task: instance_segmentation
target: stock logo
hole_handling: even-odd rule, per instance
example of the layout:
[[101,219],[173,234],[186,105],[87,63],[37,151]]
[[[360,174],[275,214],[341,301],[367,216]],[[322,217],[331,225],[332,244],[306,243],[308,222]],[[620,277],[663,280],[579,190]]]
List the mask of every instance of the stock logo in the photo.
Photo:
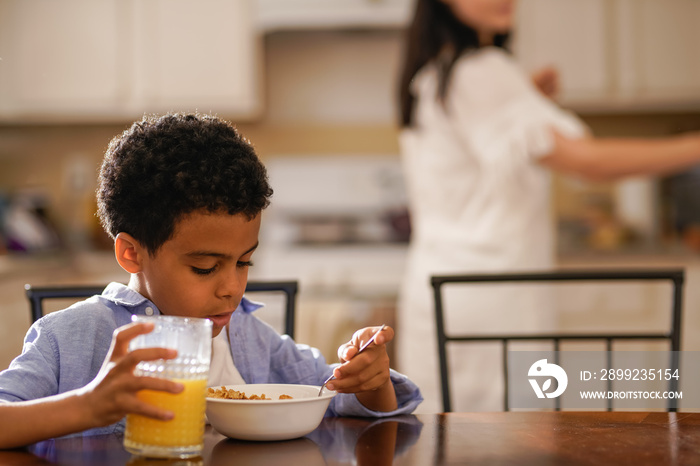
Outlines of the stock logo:
[[[564,393],[568,383],[568,378],[566,373],[563,368],[556,364],[548,363],[546,359],[542,359],[535,362],[530,368],[528,372],[528,377],[537,377],[528,379],[534,391],[538,398],[555,398]],[[548,392],[552,387],[552,378],[557,381],[556,390]],[[536,378],[546,378],[541,386]]]

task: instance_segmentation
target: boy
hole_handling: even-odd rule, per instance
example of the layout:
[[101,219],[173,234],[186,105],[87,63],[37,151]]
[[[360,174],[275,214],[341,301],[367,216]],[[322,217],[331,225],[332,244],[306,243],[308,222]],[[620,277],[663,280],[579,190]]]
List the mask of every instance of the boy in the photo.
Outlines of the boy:
[[340,392],[332,401],[327,414],[380,417],[411,412],[423,400],[417,387],[403,376],[391,370],[384,345],[393,339],[393,329],[385,328],[370,347],[355,358],[359,346],[373,334],[376,328],[359,329],[338,351],[342,365],[329,367],[317,350],[292,342],[252,315],[257,306],[242,298],[253,253],[257,249],[261,215],[272,194],[265,170],[249,143],[229,124],[210,116],[176,114],[142,120],[111,141],[101,168],[98,192],[98,214],[105,229],[114,240],[116,260],[130,275],[129,287],[113,282],[99,295],[43,318],[29,328],[22,353],[0,377],[0,448],[9,448],[75,432],[105,433],[123,430],[125,414],[137,413],[167,421],[173,415],[137,400],[136,393],[143,388],[178,393],[182,385],[162,379],[133,376],[133,370],[139,361],[175,357],[174,350],[158,349],[127,350],[130,339],[153,329],[149,325],[130,323],[132,314],[162,314],[208,318],[213,322],[214,339],[225,347],[214,345],[214,359],[220,360],[211,376],[254,383],[291,383],[320,385],[331,373],[337,377],[328,387]]

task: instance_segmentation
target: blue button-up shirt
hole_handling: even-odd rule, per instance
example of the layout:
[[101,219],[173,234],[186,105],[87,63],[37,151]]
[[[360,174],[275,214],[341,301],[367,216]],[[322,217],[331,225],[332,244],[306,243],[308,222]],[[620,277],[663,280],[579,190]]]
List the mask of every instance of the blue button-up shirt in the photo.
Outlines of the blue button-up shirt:
[[[102,294],[78,303],[64,310],[50,313],[32,325],[25,338],[22,354],[12,361],[8,369],[0,373],[0,401],[10,402],[37,399],[65,392],[85,386],[96,377],[108,352],[114,330],[131,322],[132,315],[159,314],[156,305],[135,291],[119,283],[110,283]],[[231,318],[230,333],[231,351],[235,366],[246,383],[281,383],[319,385],[331,374],[335,364],[328,365],[318,349],[296,343],[286,335],[280,335],[271,327],[251,314],[260,306],[244,298]],[[422,400],[419,388],[404,376],[392,370],[391,375],[399,405],[397,411],[387,412],[371,411],[364,407],[353,394],[338,394],[333,398],[326,414],[371,417],[381,417],[411,413]],[[93,429],[88,433],[108,433],[123,430],[125,420],[105,428]]]

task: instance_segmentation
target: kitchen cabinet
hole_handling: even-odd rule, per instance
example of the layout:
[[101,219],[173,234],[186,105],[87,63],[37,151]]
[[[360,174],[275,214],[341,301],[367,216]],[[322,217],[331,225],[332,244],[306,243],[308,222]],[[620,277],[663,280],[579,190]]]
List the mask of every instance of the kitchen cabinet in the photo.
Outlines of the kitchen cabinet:
[[409,22],[413,9],[414,0],[257,0],[257,24],[260,29],[267,32],[279,30],[328,29],[347,28],[403,28]]
[[562,100],[588,100],[599,99],[607,92],[611,73],[610,66],[610,37],[605,22],[606,5],[611,0],[523,0],[519,5],[517,26],[514,37],[514,48],[518,59],[529,69],[552,65],[559,70],[562,87]]
[[234,117],[257,117],[261,111],[262,91],[259,87],[260,65],[260,44],[254,31],[252,2],[248,0],[227,1],[223,0],[139,0],[134,3],[133,17],[134,51],[134,102],[138,110],[161,112],[173,110],[211,112]]
[[682,106],[686,99],[688,107],[696,109],[700,108],[700,31],[697,25],[700,20],[700,3],[696,0],[618,0],[619,36],[620,48],[619,85],[621,97],[625,99],[639,99],[652,105],[667,102]]
[[700,57],[697,52],[697,46],[700,42],[700,30],[696,26],[700,16],[700,3],[693,0],[530,0],[522,0],[519,7],[514,49],[519,59],[528,70],[552,64],[559,70],[562,83],[561,103],[578,112],[637,111],[668,111],[697,110],[700,106]]
[[4,1],[0,2],[0,101],[0,114],[4,120],[41,115],[48,118],[59,116],[98,115],[109,109],[118,108],[126,90],[126,77],[124,67],[120,66],[126,53],[119,39],[124,20],[118,0],[65,0],[58,2],[30,0]]
[[39,0],[0,0],[0,121],[79,122],[132,120],[146,113],[159,113],[167,111],[196,111],[216,113],[227,118],[252,119],[259,115],[262,106],[259,76],[261,72],[259,42],[253,21],[253,0],[200,0],[196,2],[185,0],[66,0],[57,3]]

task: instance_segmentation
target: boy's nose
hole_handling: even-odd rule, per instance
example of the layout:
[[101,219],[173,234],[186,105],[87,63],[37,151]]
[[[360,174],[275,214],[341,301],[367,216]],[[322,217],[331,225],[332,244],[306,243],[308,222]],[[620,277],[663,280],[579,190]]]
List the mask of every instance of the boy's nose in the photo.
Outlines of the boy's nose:
[[244,294],[247,281],[247,277],[245,275],[238,273],[232,273],[221,281],[218,287],[218,295],[222,298],[233,299],[239,301]]

